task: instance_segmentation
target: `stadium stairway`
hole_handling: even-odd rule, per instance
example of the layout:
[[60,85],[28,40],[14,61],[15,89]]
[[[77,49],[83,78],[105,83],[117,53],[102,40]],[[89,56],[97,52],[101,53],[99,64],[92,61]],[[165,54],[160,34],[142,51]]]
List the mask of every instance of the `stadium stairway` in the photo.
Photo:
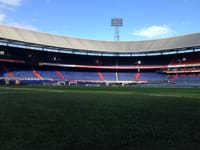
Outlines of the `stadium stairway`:
[[178,75],[174,75],[172,79],[172,81],[176,81],[178,77]]
[[65,78],[63,74],[59,71],[55,71],[55,72],[57,75],[61,80],[65,80]]
[[14,78],[15,77],[13,72],[9,70],[6,66],[1,67],[3,68],[3,69],[7,74],[9,78]]
[[139,81],[140,77],[140,72],[137,72],[135,76],[135,81]]
[[98,75],[100,79],[100,81],[105,81],[105,79],[102,73],[100,72],[98,72]]
[[35,70],[32,71],[35,77],[39,79],[42,79],[41,75]]

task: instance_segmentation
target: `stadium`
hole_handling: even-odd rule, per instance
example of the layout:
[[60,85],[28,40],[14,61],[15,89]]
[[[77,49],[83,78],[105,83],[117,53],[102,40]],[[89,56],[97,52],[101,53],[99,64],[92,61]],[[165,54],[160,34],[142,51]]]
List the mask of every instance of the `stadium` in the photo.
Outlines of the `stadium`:
[[199,0],[150,0],[35,0],[0,0],[0,150],[200,150],[200,39]]
[[0,52],[0,57],[1,69],[0,74],[1,84],[51,84],[84,85],[92,85],[96,86],[105,85],[109,86],[110,85],[140,85],[179,86],[200,86],[200,33],[196,33],[188,35],[156,40],[140,41],[100,41],[58,36],[45,33],[42,33],[0,25],[0,43],[1,47]]
[[187,150],[196,150],[200,149],[200,108],[200,95],[199,91],[200,81],[200,33],[196,33],[187,35],[155,40],[139,41],[100,41],[60,36],[12,27],[8,26],[0,25],[0,138],[0,149],[5,150],[35,150],[39,149],[44,150],[82,149],[93,150],[134,150],[174,150],[178,149]]

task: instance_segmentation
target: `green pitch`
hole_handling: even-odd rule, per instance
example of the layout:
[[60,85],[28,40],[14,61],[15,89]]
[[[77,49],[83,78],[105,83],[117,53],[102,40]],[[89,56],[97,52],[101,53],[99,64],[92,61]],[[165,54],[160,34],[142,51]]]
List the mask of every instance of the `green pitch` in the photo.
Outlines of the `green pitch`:
[[100,88],[56,87],[0,86],[0,150],[82,150],[80,149],[89,150],[156,150],[200,150],[200,89],[150,88]]

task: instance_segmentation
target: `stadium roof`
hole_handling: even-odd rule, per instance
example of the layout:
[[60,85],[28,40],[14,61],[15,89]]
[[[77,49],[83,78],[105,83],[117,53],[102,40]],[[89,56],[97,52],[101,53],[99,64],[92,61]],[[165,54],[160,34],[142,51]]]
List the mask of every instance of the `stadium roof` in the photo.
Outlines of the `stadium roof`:
[[127,53],[131,53],[144,52],[168,50],[183,48],[200,47],[200,33],[196,33],[188,35],[174,37],[156,40],[140,41],[103,41],[91,40],[76,38],[67,37],[54,35],[50,34],[27,30],[1,25],[0,26],[0,39],[3,39],[16,41],[41,45],[48,46],[81,50],[89,50],[101,52],[106,52]]

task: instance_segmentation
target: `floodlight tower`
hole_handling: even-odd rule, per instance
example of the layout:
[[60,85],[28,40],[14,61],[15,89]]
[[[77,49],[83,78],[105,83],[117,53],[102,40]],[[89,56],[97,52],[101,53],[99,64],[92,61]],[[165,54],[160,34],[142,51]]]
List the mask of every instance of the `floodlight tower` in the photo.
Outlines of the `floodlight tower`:
[[112,18],[111,21],[111,26],[114,27],[115,27],[115,32],[114,39],[115,41],[119,41],[120,39],[119,28],[123,26],[123,19],[121,18]]

